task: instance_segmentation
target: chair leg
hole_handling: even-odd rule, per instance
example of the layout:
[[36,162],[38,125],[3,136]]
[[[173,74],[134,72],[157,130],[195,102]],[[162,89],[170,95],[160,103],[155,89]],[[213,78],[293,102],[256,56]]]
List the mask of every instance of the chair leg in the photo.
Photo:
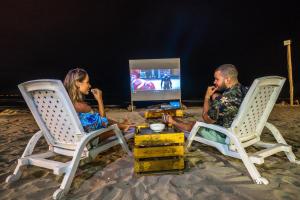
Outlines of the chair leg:
[[15,169],[13,174],[8,176],[9,177],[7,177],[5,182],[7,183],[11,183],[16,181],[19,180],[22,174],[22,170],[21,169],[22,165],[19,161],[17,165],[17,167]]
[[23,159],[27,156],[30,156],[32,153],[35,146],[37,142],[43,134],[42,135],[42,131],[39,131],[33,135],[29,141],[23,153],[21,158],[19,160],[18,158],[18,163],[16,169],[15,167],[14,173],[6,178],[6,183],[10,183],[16,181],[21,177],[22,173],[22,166],[27,165],[28,165],[28,162],[25,162],[27,161]]
[[[266,127],[270,130],[273,135],[278,143],[286,144],[287,146],[287,144],[285,140],[282,136],[278,129],[275,126],[270,123],[266,123]],[[296,158],[295,154],[291,151],[287,152],[285,152],[285,154],[289,160],[289,161],[293,163],[300,164],[300,161],[296,159]]]
[[132,154],[129,149],[125,139],[120,130],[116,125],[113,130],[118,138],[120,144],[125,152],[130,156],[132,156]]
[[188,151],[193,141],[195,136],[197,133],[199,129],[199,126],[196,124],[199,122],[196,122],[196,123],[193,127],[188,137],[188,139],[187,143],[185,147],[185,150]]
[[61,199],[67,194],[69,190],[75,175],[75,173],[77,169],[79,164],[80,156],[79,157],[77,164],[72,162],[73,166],[72,164],[71,166],[64,176],[63,180],[59,189],[56,190],[53,194],[53,199],[57,200]]
[[81,155],[83,150],[85,146],[85,144],[84,144],[80,146],[79,146],[77,150],[74,152],[74,156],[67,169],[62,182],[60,188],[56,190],[53,194],[53,199],[61,199],[67,194],[69,190],[75,175],[75,173],[79,165],[79,163],[81,159]]
[[245,156],[244,154],[242,157],[242,153],[239,151],[240,154],[242,158],[242,160],[252,179],[253,179],[256,184],[265,184],[265,185],[269,184],[269,182],[266,178],[262,177],[253,163],[252,163],[247,155]]
[[74,178],[76,170],[77,170],[78,165],[77,163],[76,168],[74,164],[69,170],[71,170],[65,173],[67,174],[65,174],[62,182],[60,188],[56,190],[53,194],[53,199],[58,200],[63,198],[68,192],[70,188],[72,182]]
[[[84,148],[89,141],[89,140],[88,136],[87,138],[83,140],[77,148],[75,152],[74,151],[74,156],[67,169],[62,182],[60,188],[55,191],[53,195],[53,199],[60,199],[64,197],[68,192],[69,190],[75,175],[75,173],[78,167],[81,156],[82,153]],[[121,131],[115,126],[113,130],[115,131],[117,138],[118,136],[119,141],[123,148],[129,155],[131,154],[123,136],[122,135]]]
[[237,139],[238,138],[232,138],[233,141],[242,160],[252,179],[253,179],[256,184],[263,184],[267,185],[269,182],[266,178],[262,177],[261,176],[254,164],[254,163],[251,162],[244,148],[241,144]]

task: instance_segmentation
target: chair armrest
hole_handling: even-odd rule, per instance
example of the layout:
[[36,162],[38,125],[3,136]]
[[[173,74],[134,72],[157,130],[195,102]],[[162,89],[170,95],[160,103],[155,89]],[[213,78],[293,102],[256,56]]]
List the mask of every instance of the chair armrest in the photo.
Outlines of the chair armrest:
[[194,126],[193,128],[194,130],[194,127],[203,127],[211,129],[222,133],[231,139],[235,141],[235,140],[239,141],[235,134],[234,134],[229,130],[228,129],[218,125],[212,124],[208,124],[204,122],[199,122],[197,121]]
[[102,128],[91,132],[85,134],[83,138],[82,136],[80,143],[81,143],[86,140],[88,140],[88,141],[104,133],[115,129],[117,125],[115,124],[113,124],[106,128]]

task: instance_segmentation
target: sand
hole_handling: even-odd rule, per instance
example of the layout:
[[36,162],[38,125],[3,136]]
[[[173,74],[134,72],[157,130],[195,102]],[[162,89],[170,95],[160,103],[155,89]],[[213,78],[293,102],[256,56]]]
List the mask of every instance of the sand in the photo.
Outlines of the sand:
[[[72,184],[71,188],[66,198],[71,199],[144,199],[219,199],[300,199],[300,165],[296,165],[289,162],[282,152],[267,158],[263,165],[256,165],[261,174],[270,181],[270,185],[257,185],[253,183],[246,169],[240,160],[224,156],[213,148],[195,142],[190,153],[185,158],[189,161],[183,174],[172,174],[143,176],[134,174],[133,167],[133,158],[126,155],[119,146],[113,148],[99,155],[96,160],[91,163],[81,165]],[[30,112],[25,109],[7,109],[0,112],[0,199],[52,199],[52,194],[60,185],[62,177],[53,175],[50,170],[33,167],[26,167],[20,180],[9,185],[4,182],[6,177],[13,172],[17,160],[21,155],[28,141],[38,128]],[[281,132],[288,144],[292,144],[294,153],[300,159],[300,107],[276,106],[269,119]],[[146,120],[139,115],[140,111],[132,113],[122,109],[112,109],[107,112],[109,117],[118,121],[128,118],[136,123],[142,123]],[[200,119],[201,108],[194,107],[186,110],[185,120]],[[36,152],[41,152],[47,149],[46,142],[42,140],[38,144]],[[274,140],[268,131],[264,129],[263,139],[269,141]],[[247,151],[254,151],[256,148],[250,147]],[[133,143],[131,139],[128,145],[132,148]],[[58,158],[63,161],[67,158]]]

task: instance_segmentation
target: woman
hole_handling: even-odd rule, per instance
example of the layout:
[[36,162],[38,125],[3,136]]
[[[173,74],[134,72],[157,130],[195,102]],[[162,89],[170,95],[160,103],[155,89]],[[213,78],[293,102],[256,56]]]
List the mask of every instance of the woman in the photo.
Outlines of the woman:
[[[117,122],[107,119],[106,117],[104,109],[102,95],[102,91],[97,88],[91,89],[91,87],[88,74],[85,70],[80,68],[76,68],[69,71],[66,76],[64,81],[64,85],[68,93],[76,111],[78,115],[85,132],[90,132],[99,129],[107,127],[109,123],[115,123]],[[91,91],[98,103],[98,112],[94,112],[94,111],[90,105],[84,101],[84,96],[89,94],[89,91]],[[124,131],[127,131],[130,126],[126,119],[122,124],[118,124],[119,128]],[[112,132],[107,132],[101,135],[100,134],[100,139],[104,139],[112,136],[115,134]]]

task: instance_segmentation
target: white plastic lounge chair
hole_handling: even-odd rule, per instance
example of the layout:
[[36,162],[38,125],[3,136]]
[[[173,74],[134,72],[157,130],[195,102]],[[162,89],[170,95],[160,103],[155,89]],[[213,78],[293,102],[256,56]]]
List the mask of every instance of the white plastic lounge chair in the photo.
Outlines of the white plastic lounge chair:
[[[241,159],[243,162],[254,182],[258,184],[268,184],[268,180],[262,177],[256,168],[254,164],[260,164],[264,163],[264,158],[265,158],[279,152],[284,151],[290,162],[300,164],[300,162],[296,160],[295,156],[290,145],[288,145],[276,127],[267,121],[280,92],[285,81],[285,78],[276,76],[268,76],[256,79],[255,79],[252,85],[249,89],[241,105],[237,115],[229,129],[217,125],[211,124],[207,124],[203,122],[196,122],[189,135],[186,147],[186,151],[194,140],[216,148],[225,155]],[[227,135],[226,144],[217,143],[195,135],[200,127],[204,127],[212,129]],[[268,128],[276,139],[277,143],[273,144],[260,141],[261,134],[264,127]],[[253,154],[248,154],[245,149],[245,148],[251,145],[254,145],[266,148]]]
[[[57,80],[46,80],[36,80],[23,83],[18,86],[40,129],[41,130],[34,134],[27,145],[22,157],[18,161],[17,166],[13,174],[7,177],[6,181],[7,183],[18,180],[22,174],[20,167],[24,165],[33,165],[50,169],[52,169],[54,174],[59,175],[65,174],[59,189],[57,189],[53,195],[53,199],[61,199],[68,191],[72,182],[80,160],[84,158],[94,158],[100,153],[113,146],[120,144],[124,150],[126,152],[131,155],[124,137],[116,124],[110,126],[106,128],[94,131],[89,133],[85,133],[77,114],[69,97],[61,81]],[[86,146],[92,139],[108,131],[114,131],[116,135],[115,139],[93,148],[89,149]],[[42,136],[44,136],[49,146],[49,150],[45,153],[37,154],[33,155],[32,152],[37,142]],[[71,161],[64,163],[47,159],[57,154],[73,157]],[[133,134],[126,134],[127,139],[133,136]]]

